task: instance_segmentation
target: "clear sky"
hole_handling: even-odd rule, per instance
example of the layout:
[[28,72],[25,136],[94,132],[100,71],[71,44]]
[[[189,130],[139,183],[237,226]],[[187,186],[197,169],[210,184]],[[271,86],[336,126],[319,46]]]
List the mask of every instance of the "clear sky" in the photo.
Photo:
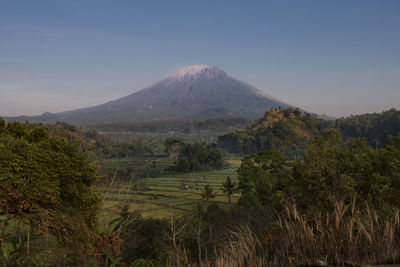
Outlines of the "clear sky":
[[60,0],[40,1],[0,0],[0,115],[5,116],[41,114],[46,111],[55,112],[95,105],[133,93],[161,79],[183,66],[197,64],[205,64],[218,66],[229,74],[291,104],[312,112],[337,116],[382,111],[394,107],[400,109],[400,0],[370,1],[366,0],[298,1],[253,1],[249,0],[177,1],[170,0],[156,1],[84,0],[80,1]]

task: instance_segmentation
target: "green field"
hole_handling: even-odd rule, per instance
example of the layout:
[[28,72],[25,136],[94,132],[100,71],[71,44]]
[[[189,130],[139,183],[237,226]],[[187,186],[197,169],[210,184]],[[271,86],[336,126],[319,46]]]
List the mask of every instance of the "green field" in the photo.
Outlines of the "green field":
[[166,168],[174,165],[175,160],[167,157],[138,156],[138,157],[127,158],[117,159],[112,159],[104,160],[96,162],[99,167],[98,175],[101,179],[108,176],[112,176],[118,171],[126,171],[130,168],[131,172],[128,176],[133,176],[136,178],[151,177],[155,177],[164,175]]
[[[138,191],[132,189],[132,183],[127,182],[123,183],[115,182],[107,185],[103,184],[97,186],[98,191],[102,194],[104,200],[103,203],[105,214],[108,214],[107,209],[110,209],[125,201],[129,202],[132,210],[140,209],[145,217],[162,218],[169,216],[171,212],[177,213],[190,210],[200,201],[204,203],[199,194],[201,189],[207,184],[211,185],[217,195],[212,201],[217,203],[223,207],[229,207],[228,198],[222,191],[222,184],[228,175],[237,183],[237,169],[240,165],[240,159],[232,159],[228,161],[230,167],[225,169],[213,171],[177,174],[173,175],[165,175],[153,178],[149,177],[139,178],[134,179],[136,184],[140,184],[147,189]],[[140,158],[134,159],[114,160],[104,164],[105,169],[100,169],[100,173],[105,173],[111,170],[121,168],[150,168],[154,165],[159,166],[168,166],[173,160],[161,157],[158,161],[148,158],[140,164]],[[233,203],[237,201],[239,194],[235,194],[232,198]]]

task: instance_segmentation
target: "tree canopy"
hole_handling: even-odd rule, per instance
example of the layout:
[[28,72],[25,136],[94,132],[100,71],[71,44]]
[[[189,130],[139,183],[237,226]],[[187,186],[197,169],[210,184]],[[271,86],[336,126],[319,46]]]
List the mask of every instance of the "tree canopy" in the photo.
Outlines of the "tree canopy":
[[70,145],[63,140],[49,137],[48,132],[42,128],[29,129],[23,124],[17,122],[7,123],[0,119],[0,215],[2,219],[3,232],[1,233],[0,244],[4,243],[10,233],[5,228],[18,226],[17,232],[26,231],[47,236],[53,236],[58,242],[59,246],[63,247],[63,253],[71,256],[76,260],[81,260],[101,254],[98,246],[103,238],[96,232],[97,216],[100,200],[99,196],[92,191],[92,186],[96,180],[96,168],[90,164],[85,156],[79,153],[76,146]]
[[327,210],[331,197],[349,202],[353,200],[360,203],[367,202],[376,209],[384,213],[399,205],[400,183],[400,134],[396,137],[389,137],[385,146],[379,149],[374,149],[366,144],[364,139],[351,139],[343,141],[338,131],[334,130],[326,130],[324,135],[316,137],[312,144],[305,150],[304,159],[290,162],[277,152],[271,151],[265,151],[250,155],[244,158],[238,172],[240,181],[239,185],[242,191],[242,197],[246,199],[246,194],[253,192],[262,204],[278,208],[283,203],[294,200],[300,208],[313,212]]

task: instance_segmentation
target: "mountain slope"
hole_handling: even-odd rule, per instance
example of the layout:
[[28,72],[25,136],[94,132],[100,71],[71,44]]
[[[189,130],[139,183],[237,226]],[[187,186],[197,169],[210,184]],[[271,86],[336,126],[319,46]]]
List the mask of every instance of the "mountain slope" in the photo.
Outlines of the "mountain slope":
[[28,117],[19,117],[18,119],[25,119],[38,122],[49,122],[62,121],[79,124],[107,123],[145,121],[192,119],[227,118],[243,118],[254,119],[263,115],[266,110],[273,107],[289,107],[289,105],[269,96],[257,89],[228,75],[217,67],[204,65],[195,65],[181,69],[165,79],[137,92],[127,96],[98,106],[53,114],[46,113],[40,116]]

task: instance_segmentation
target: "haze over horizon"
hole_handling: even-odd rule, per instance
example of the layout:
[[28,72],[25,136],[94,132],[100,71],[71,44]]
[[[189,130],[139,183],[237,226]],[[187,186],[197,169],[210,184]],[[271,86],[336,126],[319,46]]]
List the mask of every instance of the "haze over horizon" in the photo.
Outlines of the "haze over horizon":
[[192,2],[187,1],[129,2],[88,1],[77,3],[66,1],[15,1],[3,3],[0,12],[0,116],[36,115],[45,112],[56,112],[98,105],[131,94],[164,78],[183,66],[204,64],[216,66],[231,75],[285,102],[311,112],[336,116],[384,111],[392,107],[400,109],[400,1],[336,1],[332,2],[310,1],[254,1],[250,3],[241,1],[212,1]]

